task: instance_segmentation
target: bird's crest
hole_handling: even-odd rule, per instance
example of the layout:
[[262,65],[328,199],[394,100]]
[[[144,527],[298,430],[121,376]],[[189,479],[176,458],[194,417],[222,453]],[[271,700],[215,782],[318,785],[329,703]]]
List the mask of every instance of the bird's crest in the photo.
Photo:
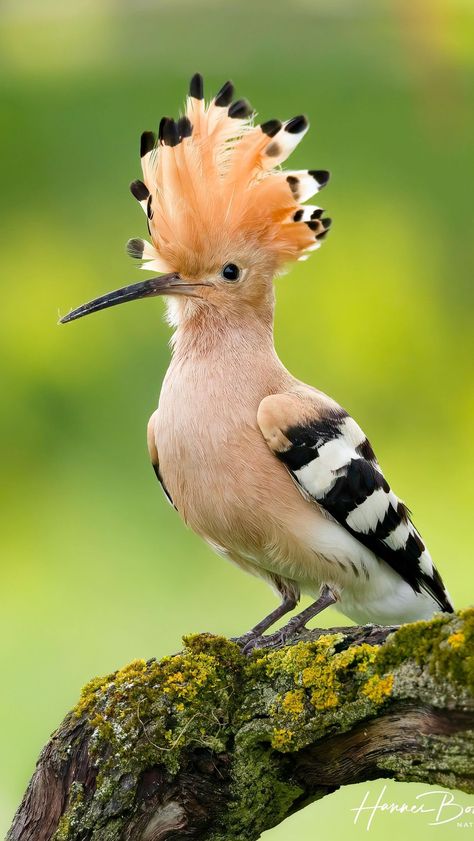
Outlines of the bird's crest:
[[165,117],[161,120],[157,137],[149,130],[141,135],[141,162],[144,180],[131,183],[131,191],[145,211],[152,244],[137,238],[128,242],[128,254],[144,261],[142,268],[160,271],[192,271],[198,255],[200,267],[222,260],[222,251],[236,240],[251,242],[271,258],[277,269],[289,260],[306,259],[309,253],[319,247],[330,225],[330,220],[322,218],[323,211],[320,207],[302,204],[327,184],[329,173],[323,170],[282,170],[280,166],[292,152],[308,129],[307,118],[299,116],[282,123],[275,119],[256,126],[252,121],[253,109],[245,99],[233,100],[234,86],[227,81],[207,106],[204,100],[202,76],[197,74],[192,78],[184,115],[177,120]]

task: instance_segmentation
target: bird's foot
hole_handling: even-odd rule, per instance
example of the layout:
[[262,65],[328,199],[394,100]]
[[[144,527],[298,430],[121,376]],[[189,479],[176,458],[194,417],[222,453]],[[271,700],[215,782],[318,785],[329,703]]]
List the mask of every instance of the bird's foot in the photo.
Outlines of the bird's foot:
[[255,650],[277,648],[283,647],[289,641],[299,634],[306,627],[298,620],[298,616],[289,621],[285,626],[278,631],[268,635],[251,636],[242,647],[242,653],[248,655]]
[[240,647],[243,652],[247,645],[259,637],[250,631],[236,637],[231,637],[230,641],[235,643]]

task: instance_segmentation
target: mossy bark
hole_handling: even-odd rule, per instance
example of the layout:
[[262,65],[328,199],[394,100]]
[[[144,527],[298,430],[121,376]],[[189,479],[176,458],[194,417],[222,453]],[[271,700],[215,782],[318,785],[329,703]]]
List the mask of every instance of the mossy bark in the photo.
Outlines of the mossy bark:
[[137,661],[113,674],[90,682],[43,752],[6,841],[158,841],[195,838],[204,841],[250,841],[291,814],[342,785],[380,777],[435,783],[474,792],[474,609],[393,630],[371,626],[305,632],[294,642],[278,650],[256,651],[248,659],[227,639],[202,635],[186,638],[183,652],[163,660]]

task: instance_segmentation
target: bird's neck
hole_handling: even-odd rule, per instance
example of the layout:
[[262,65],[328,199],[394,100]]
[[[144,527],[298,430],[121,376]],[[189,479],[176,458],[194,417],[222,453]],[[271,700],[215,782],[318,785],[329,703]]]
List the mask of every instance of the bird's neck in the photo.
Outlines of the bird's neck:
[[221,312],[214,308],[198,308],[190,315],[178,323],[172,340],[173,362],[181,362],[201,359],[210,361],[214,358],[232,357],[236,360],[248,357],[274,356],[273,319],[273,311],[267,311],[263,314],[249,311],[240,313]]
[[160,399],[160,414],[162,425],[185,438],[198,426],[202,436],[215,435],[214,426],[208,421],[219,412],[222,422],[221,433],[226,435],[231,427],[255,425],[258,407],[262,399],[269,394],[287,390],[291,386],[292,378],[279,359],[274,348],[272,320],[263,320],[252,315],[241,319],[208,310],[195,318],[178,323],[173,339],[173,352],[171,362],[163,382]]

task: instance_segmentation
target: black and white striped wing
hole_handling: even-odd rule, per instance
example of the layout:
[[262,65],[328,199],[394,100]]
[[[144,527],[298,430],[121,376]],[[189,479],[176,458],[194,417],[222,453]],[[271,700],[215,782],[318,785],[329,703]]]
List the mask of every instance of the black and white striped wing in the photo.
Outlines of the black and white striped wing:
[[[406,506],[393,492],[383,474],[368,440],[358,425],[344,410],[329,402],[315,401],[314,409],[308,409],[308,400],[286,394],[266,397],[259,410],[259,424],[266,441],[277,457],[283,462],[306,496],[311,497],[348,531],[377,556],[387,562],[416,592],[427,591],[443,610],[449,612],[453,609],[440,577],[420,536],[410,519]],[[300,422],[297,418],[297,403],[301,400]]]

